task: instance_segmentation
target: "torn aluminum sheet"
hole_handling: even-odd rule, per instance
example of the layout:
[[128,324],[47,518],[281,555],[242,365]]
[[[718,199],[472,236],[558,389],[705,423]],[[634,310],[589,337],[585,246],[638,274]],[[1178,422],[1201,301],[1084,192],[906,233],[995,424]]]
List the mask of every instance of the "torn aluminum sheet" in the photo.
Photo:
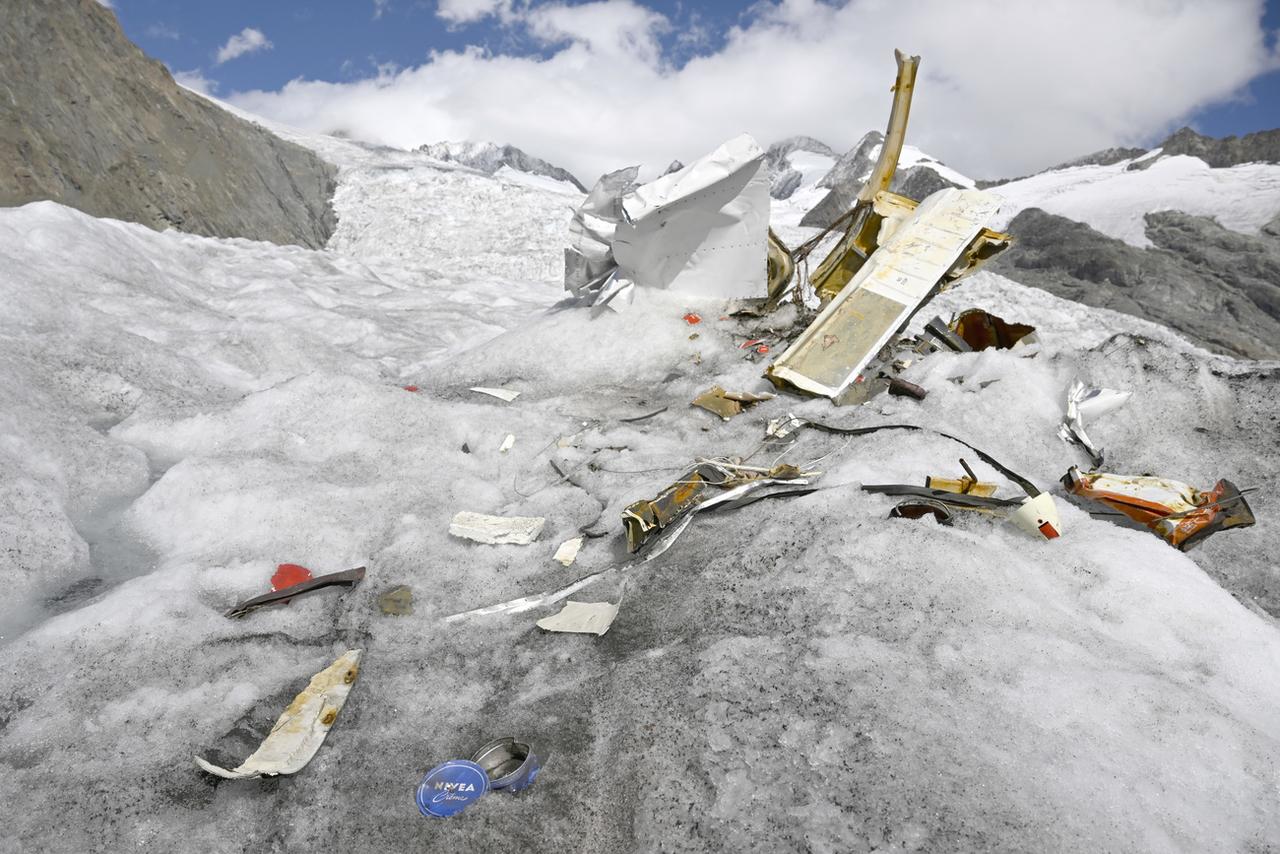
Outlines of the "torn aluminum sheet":
[[[635,169],[623,170],[603,177],[574,216],[570,229],[570,248],[566,250],[566,289],[593,305],[619,308],[633,300],[635,287],[651,287],[715,297],[767,298],[769,293],[767,262],[772,244],[768,240],[769,177],[762,148],[747,134],[729,140],[696,162],[641,186],[634,186]],[[774,284],[786,273],[783,260],[774,257]]]
[[576,559],[582,547],[585,537],[580,536],[565,541],[559,545],[552,558],[564,566],[570,566]]
[[557,614],[540,619],[536,623],[537,627],[551,632],[584,633],[603,635],[608,631],[619,610],[620,605],[606,602],[587,603],[569,600]]
[[947,188],[934,193],[879,247],[817,318],[764,373],[775,385],[835,399],[856,380],[868,364],[948,276],[987,221],[999,207],[999,197],[982,191]]
[[1217,531],[1254,525],[1255,519],[1242,491],[1229,481],[1220,479],[1211,490],[1202,491],[1179,481],[1149,476],[1127,476],[1098,472],[1082,473],[1073,465],[1061,481],[1072,494],[1100,502],[1149,529],[1177,548],[1184,551]]
[[263,607],[286,604],[296,597],[332,586],[354,586],[365,578],[366,569],[363,565],[349,570],[320,576],[240,602],[224,613],[226,617],[237,618]]
[[770,209],[770,180],[763,150],[750,135],[742,134],[682,169],[638,187],[621,197],[623,220],[616,225],[612,246],[620,274],[638,285],[715,297],[767,297],[767,234]]
[[230,770],[214,765],[198,756],[194,757],[196,764],[208,773],[227,779],[240,779],[292,774],[304,768],[319,749],[337,718],[358,675],[362,650],[349,650],[312,678],[306,688],[289,704],[259,747],[240,766]]
[[476,387],[472,387],[468,390],[491,396],[502,400],[506,402],[510,402],[517,398],[521,392],[502,388]]
[[759,393],[727,391],[719,386],[714,386],[691,401],[691,405],[711,411],[727,422],[732,417],[741,413],[745,406],[772,399],[777,396],[769,392]]
[[639,166],[632,166],[602,176],[573,215],[570,225],[570,247],[565,249],[565,288],[579,298],[595,300],[600,290],[617,266],[612,250],[612,241],[617,224],[623,219],[621,197],[635,187]]
[[1085,432],[1084,419],[1097,417],[1122,405],[1130,398],[1132,392],[1086,386],[1077,379],[1068,387],[1066,413],[1058,429],[1058,435],[1063,441],[1080,446],[1089,455],[1092,465],[1096,468],[1104,464],[1104,450],[1096,447]]
[[495,516],[466,511],[461,511],[454,516],[449,527],[449,533],[454,536],[485,544],[505,544],[528,545],[537,539],[546,521],[544,517]]

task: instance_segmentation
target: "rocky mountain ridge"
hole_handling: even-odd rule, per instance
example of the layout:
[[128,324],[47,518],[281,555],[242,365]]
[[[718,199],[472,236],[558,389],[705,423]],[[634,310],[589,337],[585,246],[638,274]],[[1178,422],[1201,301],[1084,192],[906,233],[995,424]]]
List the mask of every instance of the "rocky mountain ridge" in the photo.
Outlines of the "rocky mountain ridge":
[[263,128],[235,116],[177,85],[164,65],[148,57],[125,37],[112,12],[94,0],[28,0],[6,3],[0,30],[0,177],[0,206],[13,206],[47,198],[98,216],[136,222],[161,230],[169,227],[204,236],[239,237],[318,248],[324,246],[336,223],[331,206],[337,171],[308,149],[286,142]]

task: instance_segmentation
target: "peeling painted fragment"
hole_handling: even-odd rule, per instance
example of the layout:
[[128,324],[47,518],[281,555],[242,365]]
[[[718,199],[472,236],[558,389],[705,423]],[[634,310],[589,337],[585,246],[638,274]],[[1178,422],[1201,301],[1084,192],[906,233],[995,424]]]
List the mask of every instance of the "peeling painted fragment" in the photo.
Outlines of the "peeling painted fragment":
[[304,768],[319,749],[342,708],[358,675],[363,650],[349,650],[312,678],[309,684],[286,708],[257,750],[235,769],[224,769],[195,755],[194,760],[198,766],[210,774],[227,779],[241,779],[292,774]]
[[500,388],[478,387],[470,387],[470,391],[481,393],[500,399],[506,402],[510,402],[520,395],[519,391]]
[[850,386],[913,313],[945,283],[968,247],[1000,205],[998,197],[982,191],[947,188],[931,195],[867,260],[848,283],[786,351],[764,373],[775,385],[810,394],[836,398]]
[[569,600],[557,614],[538,620],[536,624],[539,628],[553,632],[588,633],[600,636],[607,633],[621,606],[605,602],[586,603]]
[[546,521],[544,517],[528,517],[514,516],[508,517],[494,516],[467,511],[461,511],[454,516],[449,527],[449,533],[454,536],[486,544],[508,544],[527,545],[537,539]]
[[499,452],[504,454],[513,448],[515,441],[515,436],[512,434],[507,434],[499,448]]
[[1073,465],[1061,481],[1072,494],[1100,502],[1147,528],[1175,547],[1185,551],[1214,532],[1253,525],[1255,519],[1242,491],[1229,481],[1220,479],[1211,490],[1202,491],[1182,482],[1151,476],[1128,476],[1097,472],[1082,473]]

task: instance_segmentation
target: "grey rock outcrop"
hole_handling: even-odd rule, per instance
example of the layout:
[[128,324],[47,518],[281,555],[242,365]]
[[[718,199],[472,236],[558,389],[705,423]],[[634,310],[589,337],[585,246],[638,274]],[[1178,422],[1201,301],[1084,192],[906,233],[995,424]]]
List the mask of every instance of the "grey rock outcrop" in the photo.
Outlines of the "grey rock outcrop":
[[803,179],[802,173],[790,164],[789,156],[796,151],[805,151],[835,158],[836,154],[829,146],[811,137],[798,135],[771,144],[766,152],[766,163],[771,179],[770,196],[777,199],[785,199],[790,197],[800,185]]
[[[829,188],[829,193],[802,218],[800,226],[826,228],[840,216],[851,208],[875,165],[883,139],[882,133],[872,131],[865,135],[858,145],[840,158],[830,172],[818,182],[816,186]],[[890,184],[891,191],[920,201],[940,189],[960,186],[945,178],[924,161],[896,172]]]
[[93,0],[7,0],[0,15],[0,206],[50,199],[94,215],[137,222],[156,229],[171,227],[196,234],[322,247],[336,225],[331,205],[336,171],[309,150],[283,140],[177,85],[163,64],[149,58],[126,38],[111,12]]
[[[1267,130],[1244,135],[1243,137],[1229,136],[1218,139],[1202,135],[1187,127],[1182,127],[1158,146],[1161,150],[1160,156],[1185,155],[1195,156],[1205,161],[1210,167],[1223,168],[1253,162],[1280,163],[1280,129]],[[1129,165],[1128,169],[1142,169],[1151,165],[1158,157]]]
[[1141,249],[1097,232],[1090,226],[1030,207],[1014,217],[1007,230],[1016,238],[1012,248],[993,261],[992,269],[1015,280],[1088,305],[1103,307],[1162,323],[1212,351],[1251,358],[1280,358],[1280,237],[1265,230],[1258,237],[1224,229],[1213,220],[1170,210],[1146,215],[1146,235],[1156,246]]
[[495,173],[504,166],[524,173],[543,176],[570,183],[582,192],[587,192],[585,186],[571,173],[542,159],[535,157],[512,145],[500,145],[490,142],[438,142],[420,146],[417,150],[435,159],[460,164],[491,175]]

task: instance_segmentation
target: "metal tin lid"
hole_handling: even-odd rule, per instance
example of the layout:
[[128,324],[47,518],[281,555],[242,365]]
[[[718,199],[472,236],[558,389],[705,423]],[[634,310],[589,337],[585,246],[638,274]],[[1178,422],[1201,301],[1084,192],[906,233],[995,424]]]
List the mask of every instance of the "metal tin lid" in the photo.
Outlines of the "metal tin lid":
[[436,767],[426,774],[417,789],[416,800],[422,815],[433,817],[450,817],[457,814],[489,791],[489,778],[484,769],[476,763],[465,760],[450,760]]

